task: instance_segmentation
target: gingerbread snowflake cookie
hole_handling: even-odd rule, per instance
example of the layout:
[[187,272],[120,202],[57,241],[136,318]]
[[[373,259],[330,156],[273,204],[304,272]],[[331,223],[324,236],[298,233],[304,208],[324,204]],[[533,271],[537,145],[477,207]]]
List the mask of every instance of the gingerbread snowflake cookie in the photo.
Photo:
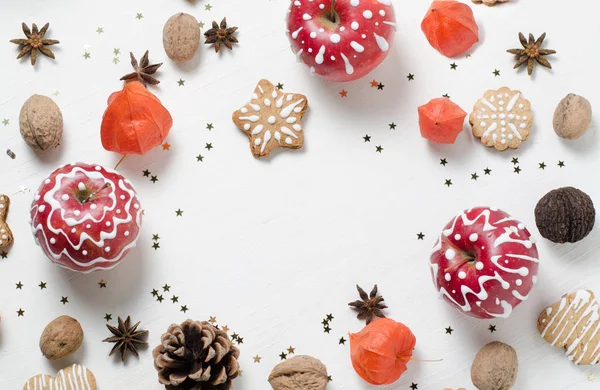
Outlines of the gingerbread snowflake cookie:
[[520,91],[510,89],[505,86],[497,90],[489,90],[475,104],[469,119],[475,137],[480,138],[482,143],[489,147],[494,147],[498,150],[502,151],[509,148],[516,149],[529,137],[533,121],[533,117],[530,102],[524,98]]
[[256,157],[266,157],[279,146],[294,149],[303,147],[304,136],[301,121],[308,106],[308,102],[306,96],[299,94],[281,92],[276,86],[267,80],[263,79],[259,81],[250,102],[233,113],[232,117],[234,124],[248,136],[252,153]]
[[563,296],[560,301],[554,303],[542,311],[538,318],[537,327],[543,339],[555,347],[564,349],[569,360],[579,365],[594,365],[600,362],[600,308],[592,291],[582,289]]

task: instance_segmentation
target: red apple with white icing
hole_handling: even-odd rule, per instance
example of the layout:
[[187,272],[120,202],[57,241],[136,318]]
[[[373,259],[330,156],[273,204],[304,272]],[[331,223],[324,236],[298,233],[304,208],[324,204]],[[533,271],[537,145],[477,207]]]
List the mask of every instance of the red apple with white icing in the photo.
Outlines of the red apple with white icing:
[[292,48],[298,59],[310,67],[310,71],[332,81],[352,81],[363,77],[375,68],[385,59],[392,45],[396,27],[394,9],[390,0],[291,0],[287,23],[287,32]]
[[446,225],[434,247],[430,262],[434,284],[446,300],[464,314],[477,318],[507,318],[516,306],[526,299],[537,279],[538,263],[538,252],[530,233],[525,226],[501,210],[484,207],[479,207],[465,211],[453,219]]
[[36,193],[31,208],[31,225],[35,239],[49,259],[59,265],[72,270],[86,273],[96,270],[109,269],[117,265],[135,245],[140,231],[142,212],[137,195],[131,183],[118,173],[100,166],[77,163],[64,165],[53,172],[45,179]]

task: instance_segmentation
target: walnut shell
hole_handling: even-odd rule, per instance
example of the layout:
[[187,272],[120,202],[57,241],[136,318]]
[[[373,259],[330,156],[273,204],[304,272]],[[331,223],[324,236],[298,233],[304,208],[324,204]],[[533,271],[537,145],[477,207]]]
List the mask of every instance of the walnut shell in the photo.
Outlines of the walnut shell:
[[587,236],[593,228],[595,223],[595,210],[593,202],[589,196],[581,190],[571,187],[563,187],[549,192],[537,202],[535,213],[536,224],[541,235],[545,238],[555,243],[578,242]]
[[309,356],[300,355],[284,361],[273,368],[268,380],[274,390],[325,390],[329,381],[326,366],[319,360]]
[[590,102],[583,97],[573,94],[569,94],[561,100],[554,113],[553,126],[556,133],[559,137],[569,139],[576,139],[582,136],[585,131],[589,128],[592,120],[592,110]]
[[63,315],[50,322],[45,328],[41,336],[39,345],[43,355],[50,360],[58,360],[67,357],[76,351],[81,345],[83,340],[84,334],[83,330],[79,322],[75,319],[69,316]]
[[185,62],[193,58],[198,48],[200,41],[200,28],[195,17],[189,14],[183,13],[179,13],[172,16],[165,25],[163,31],[163,44],[165,51],[169,58],[176,62]]
[[518,371],[518,360],[516,351],[510,346],[501,342],[494,341],[484,346],[477,354],[473,362],[471,369],[471,379],[476,388],[480,390],[508,390],[514,385]]
[[53,100],[48,97],[40,95],[33,95],[22,106],[19,117],[21,134],[23,138],[30,147],[36,150],[46,150],[50,148],[58,146],[61,140],[63,132],[63,117],[60,109]]

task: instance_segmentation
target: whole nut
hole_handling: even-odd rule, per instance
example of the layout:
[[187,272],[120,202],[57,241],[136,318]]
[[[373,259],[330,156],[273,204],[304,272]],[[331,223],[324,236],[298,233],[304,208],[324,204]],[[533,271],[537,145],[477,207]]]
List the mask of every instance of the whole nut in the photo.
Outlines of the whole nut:
[[325,390],[329,381],[326,366],[318,359],[308,356],[301,355],[284,361],[273,368],[268,380],[274,390]]
[[518,368],[517,352],[510,346],[501,342],[494,341],[484,346],[477,354],[473,362],[471,369],[471,379],[476,388],[480,390],[509,390],[514,384],[517,376]]
[[165,51],[169,58],[176,62],[184,62],[193,58],[198,48],[200,41],[200,28],[195,17],[189,14],[183,13],[179,13],[172,16],[165,25],[163,31],[163,44]]
[[569,94],[561,100],[554,113],[553,126],[556,133],[559,137],[569,139],[577,139],[589,128],[592,118],[592,110],[590,102],[583,97],[573,94]]
[[50,322],[45,328],[41,336],[39,345],[42,353],[45,357],[51,360],[57,360],[68,356],[75,352],[81,345],[83,340],[84,334],[83,330],[79,322],[75,319],[69,316],[63,315]]
[[535,208],[535,218],[538,229],[543,237],[555,243],[574,243],[579,241],[586,237],[593,229],[595,222],[595,208],[592,200],[585,192],[573,187],[564,187],[550,191],[539,200]]
[[57,146],[61,140],[63,132],[63,117],[60,109],[53,100],[48,97],[39,95],[33,95],[24,103],[21,109],[19,118],[21,135],[29,146],[36,150],[45,150]]

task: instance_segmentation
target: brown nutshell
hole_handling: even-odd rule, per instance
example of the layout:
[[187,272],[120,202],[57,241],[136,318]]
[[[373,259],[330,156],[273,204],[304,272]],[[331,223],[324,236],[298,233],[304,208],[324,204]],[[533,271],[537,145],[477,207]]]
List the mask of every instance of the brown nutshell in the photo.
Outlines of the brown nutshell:
[[592,110],[590,102],[583,97],[573,94],[569,94],[563,98],[555,110],[553,120],[553,127],[556,133],[559,137],[572,140],[581,137],[589,127],[592,121]]
[[191,60],[194,56],[198,48],[200,41],[200,28],[195,17],[189,14],[183,13],[179,13],[174,15],[168,20],[163,29],[163,45],[166,53],[170,59],[176,62],[185,62]]
[[77,320],[69,316],[63,315],[50,322],[45,328],[40,338],[39,346],[43,355],[50,360],[58,360],[66,357],[78,350],[82,343],[84,335],[83,329]]
[[28,145],[35,150],[46,150],[58,146],[62,138],[63,130],[63,117],[60,109],[53,100],[48,97],[39,95],[33,95],[22,106],[19,119],[20,125],[20,131],[23,138]]
[[510,346],[501,342],[495,341],[484,346],[477,354],[473,362],[471,369],[471,378],[475,387],[480,390],[509,390],[515,383],[518,371],[518,360],[516,351]]
[[319,360],[309,356],[301,355],[284,361],[273,368],[268,380],[274,390],[326,390],[329,380],[326,366]]
[[539,201],[535,209],[535,214],[536,224],[541,235],[545,238],[556,243],[574,243],[579,241],[586,237],[593,229],[595,221],[595,210],[593,202],[589,196],[581,190],[571,187],[565,187],[550,191],[543,197]]

